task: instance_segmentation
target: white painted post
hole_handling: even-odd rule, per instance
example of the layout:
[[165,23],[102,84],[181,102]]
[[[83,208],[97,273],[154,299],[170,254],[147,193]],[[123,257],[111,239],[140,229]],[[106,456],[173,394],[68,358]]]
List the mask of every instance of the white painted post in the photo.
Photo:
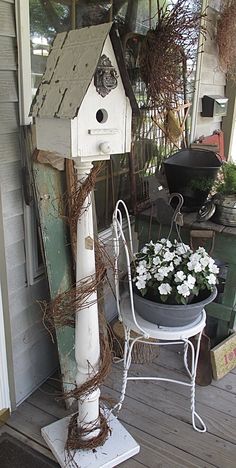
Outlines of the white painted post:
[[[93,292],[88,298],[88,305],[84,308],[76,313],[75,344],[75,354],[77,365],[77,370],[76,383],[79,386],[88,381],[91,377],[98,369],[100,353],[98,316],[97,293]],[[95,254],[94,241],[93,218],[91,198],[91,194],[89,194],[85,201],[80,219],[77,224],[77,252],[76,275],[76,282],[95,274]],[[79,400],[78,405],[78,426],[88,428],[88,424],[92,429],[99,417],[99,402],[100,390],[97,389],[88,396]],[[75,161],[75,167],[77,171],[77,177],[79,186],[87,178],[93,166],[90,162],[80,162],[77,158]],[[97,434],[93,430],[89,436],[93,437]]]

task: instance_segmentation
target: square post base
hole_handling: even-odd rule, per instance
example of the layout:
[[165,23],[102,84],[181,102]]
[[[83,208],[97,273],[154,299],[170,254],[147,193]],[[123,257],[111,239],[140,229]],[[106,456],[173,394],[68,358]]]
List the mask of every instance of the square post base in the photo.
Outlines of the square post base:
[[65,448],[68,431],[68,426],[71,416],[69,416],[50,425],[42,428],[41,432],[44,439],[62,468],[74,468],[76,465],[81,468],[109,468],[114,467],[137,454],[140,450],[140,446],[133,438],[117,419],[114,415],[110,415],[108,423],[111,431],[111,434],[103,445],[93,450],[77,450],[74,455],[72,463],[70,461],[70,457],[68,457]]

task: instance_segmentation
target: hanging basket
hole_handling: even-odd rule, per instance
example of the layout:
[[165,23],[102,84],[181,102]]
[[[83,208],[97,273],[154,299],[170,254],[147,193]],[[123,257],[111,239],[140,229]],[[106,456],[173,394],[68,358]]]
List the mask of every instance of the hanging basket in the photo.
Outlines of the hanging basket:
[[155,302],[142,296],[134,291],[134,301],[135,311],[144,319],[159,326],[166,327],[181,327],[186,326],[192,323],[200,317],[205,306],[213,301],[217,294],[217,290],[215,287],[212,292],[208,290],[202,292],[197,299],[195,298],[194,302],[184,305],[173,305]]

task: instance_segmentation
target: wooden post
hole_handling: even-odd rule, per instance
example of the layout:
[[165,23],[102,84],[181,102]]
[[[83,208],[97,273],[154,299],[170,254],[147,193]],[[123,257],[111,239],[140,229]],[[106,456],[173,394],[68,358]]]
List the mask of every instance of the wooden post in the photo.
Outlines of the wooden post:
[[[97,373],[100,354],[97,294],[95,290],[87,299],[87,305],[81,310],[76,313],[75,344],[75,354],[77,365],[77,369],[76,384],[80,386],[91,379],[92,374]],[[95,274],[95,259],[94,236],[92,206],[92,199],[90,193],[84,203],[81,216],[77,224],[77,250],[76,273],[76,282]],[[99,402],[100,390],[97,389],[78,402],[78,425],[87,429],[90,424],[94,429],[94,423],[99,422]],[[91,162],[79,162],[77,159],[74,164],[77,171],[78,184],[82,184],[89,174],[92,168]],[[96,436],[93,430],[91,437]]]

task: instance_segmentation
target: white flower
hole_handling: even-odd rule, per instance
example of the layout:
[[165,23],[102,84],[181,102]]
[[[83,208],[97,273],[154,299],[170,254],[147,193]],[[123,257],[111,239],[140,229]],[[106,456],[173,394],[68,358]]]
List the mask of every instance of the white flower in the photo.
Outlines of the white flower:
[[200,261],[201,257],[198,253],[194,252],[196,253],[191,254],[190,257],[190,261],[196,264],[197,263]]
[[190,260],[187,264],[187,268],[188,266],[189,271],[194,271],[195,273],[200,272],[204,269],[200,262],[200,260],[199,256],[194,257],[194,255],[192,255],[190,256]]
[[148,249],[145,245],[141,251],[142,253],[146,254],[148,251]]
[[186,276],[183,271],[178,271],[175,275],[175,282],[180,283],[178,282],[183,282],[186,278]]
[[190,260],[187,264],[188,270],[191,271],[194,269],[194,262],[193,264]]
[[215,275],[211,273],[211,274],[206,277],[208,281],[209,284],[211,285],[215,285],[216,283],[216,277]]
[[195,273],[200,272],[204,269],[200,262],[197,262],[194,266],[193,270],[194,270]]
[[172,247],[172,243],[168,240],[166,241],[166,245],[169,249],[170,248]]
[[145,265],[141,264],[140,265],[141,261],[139,264],[136,269],[136,272],[140,275],[146,274],[147,270]]
[[176,266],[178,266],[181,262],[181,257],[178,256],[176,257],[175,258],[173,261]]
[[198,253],[205,254],[207,254],[205,249],[202,247],[198,247],[199,248],[195,251]]
[[190,295],[190,290],[187,284],[185,282],[182,284],[177,286],[177,290],[179,294],[186,298],[187,297]]
[[196,282],[196,278],[194,277],[190,274],[189,274],[186,281],[185,280],[185,285],[186,283],[191,290],[194,286]]
[[156,281],[163,281],[164,277],[164,275],[159,273],[160,272],[158,272],[154,274],[154,278],[158,280]]
[[154,265],[158,265],[162,262],[161,261],[159,257],[154,257],[153,259],[153,263]]
[[160,269],[159,267],[158,273],[160,273],[164,277],[168,276],[169,270],[169,268],[167,267],[161,267]]
[[184,244],[177,244],[177,246],[176,251],[178,255],[182,255],[189,251],[190,249],[190,247],[188,245]]
[[139,277],[135,284],[136,284],[137,289],[145,289],[146,285],[146,281]]
[[218,274],[219,273],[219,269],[215,263],[210,263],[209,265],[209,269],[210,273]]
[[205,256],[201,258],[200,261],[200,262],[203,267],[207,267],[209,263],[209,257]]
[[160,293],[160,295],[166,295],[170,294],[172,289],[170,285],[168,283],[165,283],[161,284],[158,288],[158,289]]
[[168,267],[167,267],[169,272],[173,271],[174,269],[174,267],[173,262],[171,262]]
[[164,261],[172,261],[175,255],[175,253],[168,251],[166,251],[163,258]]
[[163,245],[159,243],[156,243],[154,249],[155,254],[157,254],[163,249]]

